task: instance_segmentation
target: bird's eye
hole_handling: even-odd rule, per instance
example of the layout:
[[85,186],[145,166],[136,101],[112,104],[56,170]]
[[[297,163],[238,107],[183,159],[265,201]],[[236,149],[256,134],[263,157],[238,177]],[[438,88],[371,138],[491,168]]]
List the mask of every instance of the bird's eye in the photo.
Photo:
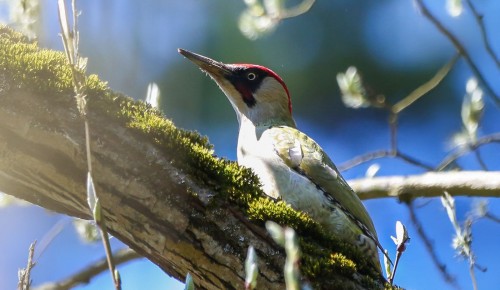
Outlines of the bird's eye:
[[257,75],[256,77],[256,74],[251,72],[252,73],[248,73],[247,75],[247,79],[251,81],[256,79]]

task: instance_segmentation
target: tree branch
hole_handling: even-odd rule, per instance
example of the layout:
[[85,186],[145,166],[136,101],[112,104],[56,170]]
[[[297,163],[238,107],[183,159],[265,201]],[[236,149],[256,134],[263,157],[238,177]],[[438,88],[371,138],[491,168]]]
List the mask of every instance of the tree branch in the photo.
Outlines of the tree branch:
[[[110,233],[141,255],[149,259],[170,275],[183,282],[189,272],[197,287],[204,289],[242,289],[245,283],[244,262],[248,246],[252,245],[257,253],[259,274],[257,281],[259,289],[284,289],[283,265],[285,260],[283,250],[270,239],[263,225],[264,221],[271,220],[294,227],[301,238],[302,261],[300,266],[305,278],[317,289],[335,289],[340,285],[351,289],[384,288],[377,273],[370,269],[365,258],[351,246],[340,242],[320,229],[310,218],[264,196],[256,176],[232,162],[215,157],[207,140],[195,133],[180,130],[149,106],[113,92],[94,76],[89,76],[85,85],[88,101],[93,178]],[[0,191],[63,214],[89,219],[91,215],[86,199],[85,180],[87,173],[84,124],[76,107],[71,84],[71,71],[63,54],[59,52],[40,50],[23,36],[0,26]]]
[[500,171],[454,171],[452,172],[431,172],[418,175],[366,178],[351,180],[348,182],[354,190],[359,195],[361,199],[369,199],[391,197],[396,197],[403,200],[421,197],[434,197],[442,195],[445,190],[451,195],[494,197],[500,196]]
[[[201,288],[218,289],[242,289],[244,281],[243,262],[248,245],[254,245],[260,257],[269,257],[259,267],[262,275],[259,283],[263,288],[278,289],[283,287],[282,267],[284,259],[276,245],[268,240],[264,239],[249,225],[236,205],[221,200],[210,206],[211,199],[219,193],[205,183],[217,185],[217,178],[202,178],[184,172],[179,165],[172,163],[172,155],[180,153],[167,151],[146,135],[127,127],[103,113],[107,108],[99,110],[95,106],[88,116],[92,125],[92,151],[96,188],[100,193],[100,201],[106,216],[110,233],[158,265],[166,272],[180,280],[189,272]],[[0,191],[4,192],[54,211],[90,220],[91,216],[86,200],[85,181],[86,172],[84,127],[69,93],[65,101],[54,99],[24,90],[12,89],[6,94],[0,94]]]
[[[34,288],[34,290],[68,290],[81,284],[88,284],[94,277],[108,269],[107,260],[105,256],[104,258],[65,279],[59,282],[43,284]],[[134,251],[129,248],[125,248],[117,251],[113,253],[113,257],[115,265],[118,265],[142,257]]]

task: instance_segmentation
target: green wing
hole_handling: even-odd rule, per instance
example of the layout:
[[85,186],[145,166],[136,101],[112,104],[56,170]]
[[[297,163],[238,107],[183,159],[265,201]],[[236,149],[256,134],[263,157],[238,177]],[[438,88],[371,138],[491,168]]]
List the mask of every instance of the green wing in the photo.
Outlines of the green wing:
[[[349,185],[345,181],[332,161],[315,141],[295,128],[283,126],[269,128],[266,132],[274,143],[275,150],[278,155],[286,164],[297,172],[305,176],[315,184],[323,189],[325,193],[336,200],[369,230],[376,243],[378,243],[375,229],[373,223],[364,206]],[[365,232],[361,225],[361,231]]]

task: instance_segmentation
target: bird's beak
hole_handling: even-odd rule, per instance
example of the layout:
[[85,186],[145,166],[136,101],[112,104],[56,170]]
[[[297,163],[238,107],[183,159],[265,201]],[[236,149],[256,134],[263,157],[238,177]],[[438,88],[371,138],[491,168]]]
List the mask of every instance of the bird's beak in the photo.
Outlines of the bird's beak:
[[226,64],[222,63],[201,55],[179,48],[178,52],[194,63],[198,66],[204,71],[214,78],[218,78],[226,76],[232,73],[230,69]]

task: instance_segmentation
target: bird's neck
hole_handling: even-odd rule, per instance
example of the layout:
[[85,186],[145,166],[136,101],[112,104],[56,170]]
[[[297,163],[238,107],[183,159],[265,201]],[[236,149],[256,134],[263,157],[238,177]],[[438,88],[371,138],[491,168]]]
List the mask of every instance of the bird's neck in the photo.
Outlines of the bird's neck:
[[272,127],[279,126],[286,126],[296,128],[295,122],[292,118],[284,119],[279,119],[267,120],[264,122],[256,122],[251,120],[247,117],[242,114],[238,116],[240,127],[239,126],[238,148],[248,147],[250,148],[255,147],[264,132],[265,131]]
[[287,126],[291,127],[296,128],[296,124],[294,120],[291,116],[286,116],[266,118],[256,118],[253,116],[247,116],[238,112],[238,119],[241,131],[241,127],[249,128],[247,127],[253,128],[279,126]]

